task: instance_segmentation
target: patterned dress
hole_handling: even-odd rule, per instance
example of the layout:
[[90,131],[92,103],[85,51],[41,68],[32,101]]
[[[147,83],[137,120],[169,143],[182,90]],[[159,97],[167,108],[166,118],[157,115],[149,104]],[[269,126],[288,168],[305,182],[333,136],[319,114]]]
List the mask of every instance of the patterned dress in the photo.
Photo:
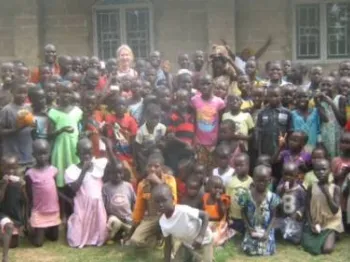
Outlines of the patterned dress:
[[[251,227],[255,228],[257,230],[266,230],[268,227],[272,219],[272,210],[276,208],[280,202],[279,197],[275,194],[269,191],[266,194],[265,198],[258,207],[251,194],[251,190],[247,190],[242,192],[238,198],[238,203],[241,207],[246,209],[246,215],[249,221]],[[274,229],[271,229],[268,236],[268,240],[253,239],[248,230],[246,230],[242,244],[243,251],[250,255],[261,256],[269,255],[273,255],[276,249],[275,234]]]

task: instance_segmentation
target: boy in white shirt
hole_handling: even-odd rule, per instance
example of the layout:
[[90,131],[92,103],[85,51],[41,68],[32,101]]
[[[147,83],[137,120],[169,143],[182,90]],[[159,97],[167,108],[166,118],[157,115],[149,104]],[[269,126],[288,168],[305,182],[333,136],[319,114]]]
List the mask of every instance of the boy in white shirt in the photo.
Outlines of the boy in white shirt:
[[174,261],[182,262],[185,261],[194,261],[213,262],[213,255],[212,232],[208,226],[209,218],[206,213],[197,209],[184,205],[175,205],[170,188],[165,184],[160,184],[153,188],[152,195],[155,205],[160,213],[162,214],[159,223],[163,234],[165,238],[164,257],[164,261],[169,262],[171,261],[172,242],[172,237],[180,241],[181,245],[175,255]]

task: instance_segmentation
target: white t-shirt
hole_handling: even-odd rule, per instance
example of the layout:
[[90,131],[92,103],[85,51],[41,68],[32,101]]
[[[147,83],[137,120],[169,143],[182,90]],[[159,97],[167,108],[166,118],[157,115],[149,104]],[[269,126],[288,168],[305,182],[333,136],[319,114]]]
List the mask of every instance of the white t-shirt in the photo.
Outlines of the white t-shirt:
[[[172,236],[176,239],[180,240],[185,246],[191,247],[194,241],[198,235],[201,227],[202,221],[199,217],[199,210],[186,205],[176,205],[173,215],[169,219],[163,214],[160,219],[159,222],[164,237]],[[205,234],[202,245],[208,244],[212,242],[212,233],[209,227],[208,227]]]
[[225,187],[230,183],[234,174],[234,169],[232,167],[228,167],[225,172],[226,173],[220,174],[219,172],[219,168],[217,168],[213,169],[213,176],[219,176],[222,180],[224,184]]
[[234,64],[235,62],[236,67],[240,69],[244,74],[245,72],[246,62],[242,60],[239,56],[236,56],[235,59]]
[[152,134],[149,133],[147,128],[146,123],[142,125],[137,132],[135,139],[135,141],[139,144],[143,145],[147,144],[151,144],[157,141],[165,135],[166,133],[167,128],[166,127],[164,124],[159,123],[155,126]]

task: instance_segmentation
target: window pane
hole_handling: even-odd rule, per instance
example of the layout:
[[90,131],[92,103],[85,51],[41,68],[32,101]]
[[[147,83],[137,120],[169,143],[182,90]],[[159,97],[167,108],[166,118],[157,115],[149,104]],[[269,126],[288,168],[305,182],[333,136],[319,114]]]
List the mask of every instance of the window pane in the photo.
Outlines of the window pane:
[[301,5],[297,5],[296,10],[296,27],[297,37],[296,41],[297,51],[297,59],[320,59],[320,9],[318,4],[303,4]]
[[115,52],[121,42],[120,35],[120,19],[119,10],[118,9],[114,10],[98,10],[96,13],[97,32],[98,54],[100,59],[107,60],[110,58],[115,57]]
[[335,4],[327,4],[327,52],[328,58],[346,58],[350,57],[350,3],[337,3]]
[[150,16],[148,8],[135,8],[131,9],[126,9],[126,29],[127,41],[128,45],[133,49],[134,55],[138,58],[146,58],[150,51]]

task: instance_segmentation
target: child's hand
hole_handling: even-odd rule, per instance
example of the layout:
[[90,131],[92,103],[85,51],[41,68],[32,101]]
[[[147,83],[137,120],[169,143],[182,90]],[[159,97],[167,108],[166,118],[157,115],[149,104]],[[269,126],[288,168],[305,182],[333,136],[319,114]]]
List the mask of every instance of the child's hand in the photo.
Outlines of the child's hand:
[[284,136],[281,132],[280,135],[278,139],[279,147],[281,148],[285,146],[286,144],[287,133],[284,134]]
[[89,170],[93,167],[93,165],[91,161],[87,161],[83,163],[82,171],[85,172]]
[[106,137],[102,136],[100,138],[102,141],[106,146],[106,148],[112,148],[112,143],[110,139]]
[[161,181],[159,177],[154,173],[151,173],[147,175],[146,180],[147,180],[153,184],[157,184],[161,183]]
[[202,246],[203,240],[204,239],[203,236],[199,235],[194,241],[192,245],[194,249],[198,249]]
[[73,133],[74,132],[74,128],[70,126],[66,126],[61,129],[62,132]]

